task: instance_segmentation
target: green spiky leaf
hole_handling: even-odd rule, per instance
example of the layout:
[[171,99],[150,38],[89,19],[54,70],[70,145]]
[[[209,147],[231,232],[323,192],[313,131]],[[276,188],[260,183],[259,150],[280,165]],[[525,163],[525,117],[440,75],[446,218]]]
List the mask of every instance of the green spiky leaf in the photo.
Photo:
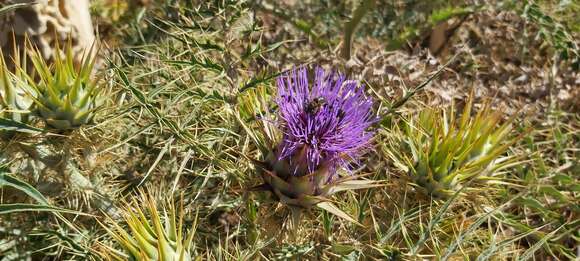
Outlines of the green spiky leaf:
[[502,116],[500,112],[491,110],[490,105],[486,104],[472,117],[472,98],[470,98],[459,117],[456,115],[453,107],[447,110],[425,109],[418,115],[403,121],[402,127],[395,126],[391,135],[389,156],[395,161],[395,165],[407,173],[412,184],[431,195],[440,198],[447,198],[460,188],[462,184],[474,178],[479,179],[483,175],[513,164],[517,158],[504,155],[508,148],[515,142],[516,138],[509,137],[514,116],[502,123]]
[[48,126],[57,129],[68,129],[77,128],[92,122],[95,112],[101,107],[104,96],[101,88],[97,87],[97,82],[91,76],[96,60],[96,50],[94,45],[83,54],[79,64],[75,63],[70,40],[64,49],[64,57],[60,52],[56,52],[51,65],[44,58],[39,50],[33,47],[29,40],[28,45],[31,52],[30,56],[36,72],[38,80],[32,77],[26,77],[27,82],[34,88],[34,102],[36,106],[36,114],[42,118]]
[[[183,223],[183,206],[180,206],[180,210],[178,215],[173,202],[169,202],[169,207],[160,209],[157,207],[158,203],[153,196],[142,192],[133,200],[132,204],[125,204],[122,214],[127,225],[128,229],[123,228],[116,220],[109,218],[110,225],[101,224],[105,229],[125,251],[124,255],[129,257],[130,260],[177,260],[184,261],[191,260],[190,251],[193,237],[193,231],[187,236],[182,233]],[[118,255],[123,251],[113,251],[116,253],[111,254],[110,247],[106,247],[108,251],[101,251],[102,257],[118,260],[128,260]]]

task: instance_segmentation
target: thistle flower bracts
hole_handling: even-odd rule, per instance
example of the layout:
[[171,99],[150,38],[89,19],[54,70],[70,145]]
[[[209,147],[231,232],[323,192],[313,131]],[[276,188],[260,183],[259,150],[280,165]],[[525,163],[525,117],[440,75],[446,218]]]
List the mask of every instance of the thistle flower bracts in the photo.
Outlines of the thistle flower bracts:
[[[280,139],[273,143],[263,162],[256,162],[265,182],[261,187],[270,190],[283,203],[291,207],[295,215],[302,209],[317,206],[346,219],[356,222],[328,201],[328,197],[338,191],[367,188],[378,186],[374,181],[358,180],[351,176],[341,177],[338,172],[342,169],[350,170],[352,165],[369,145],[373,134],[369,129],[376,120],[371,110],[372,100],[365,96],[363,87],[358,82],[348,79],[343,75],[316,68],[313,77],[309,77],[308,69],[303,66],[283,74],[277,79],[278,93],[275,100],[279,111],[275,123],[280,133]],[[314,78],[311,83],[308,78]]]

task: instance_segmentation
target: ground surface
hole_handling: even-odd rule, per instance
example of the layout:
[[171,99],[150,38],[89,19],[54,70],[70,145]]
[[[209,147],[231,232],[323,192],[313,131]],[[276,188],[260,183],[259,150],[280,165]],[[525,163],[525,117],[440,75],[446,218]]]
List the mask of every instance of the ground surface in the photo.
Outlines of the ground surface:
[[[427,5],[421,1],[378,1],[380,6],[366,15],[354,37],[351,60],[341,57],[342,30],[357,5],[350,1],[310,1],[254,2],[218,1],[187,4],[157,1],[96,1],[92,11],[103,42],[100,65],[101,85],[109,91],[106,105],[93,124],[67,134],[17,137],[2,144],[11,172],[37,189],[55,206],[91,215],[64,214],[63,220],[48,212],[13,212],[0,216],[0,257],[30,256],[36,259],[100,259],[94,250],[103,251],[105,245],[120,249],[103,228],[113,221],[105,219],[105,213],[124,226],[117,215],[139,188],[149,192],[161,202],[172,196],[182,202],[186,229],[195,231],[191,254],[203,260],[384,260],[417,259],[570,260],[578,258],[580,219],[580,167],[578,163],[580,78],[578,74],[578,2],[541,2],[536,6],[542,15],[530,12],[530,4],[506,1],[480,6],[467,1],[452,7],[439,0]],[[356,225],[319,210],[308,211],[297,229],[288,230],[289,211],[265,193],[248,191],[262,181],[248,157],[260,157],[255,144],[237,118],[243,98],[256,90],[274,91],[276,74],[300,64],[316,64],[348,73],[351,78],[361,80],[376,103],[374,110],[384,119],[375,126],[374,149],[364,155],[359,173],[384,183],[384,187],[336,194],[332,199],[363,226]],[[448,200],[433,200],[408,183],[405,175],[389,157],[391,128],[402,119],[430,107],[462,106],[473,91],[476,109],[487,101],[507,119],[515,116],[512,137],[522,136],[504,155],[518,156],[519,162],[495,174],[489,182],[470,184],[470,189]],[[32,160],[21,143],[48,147],[48,154],[72,164],[64,174],[45,161]],[[392,113],[391,105],[450,61],[442,73]],[[32,202],[24,193],[2,187],[1,204]],[[563,27],[567,37],[552,36]]]

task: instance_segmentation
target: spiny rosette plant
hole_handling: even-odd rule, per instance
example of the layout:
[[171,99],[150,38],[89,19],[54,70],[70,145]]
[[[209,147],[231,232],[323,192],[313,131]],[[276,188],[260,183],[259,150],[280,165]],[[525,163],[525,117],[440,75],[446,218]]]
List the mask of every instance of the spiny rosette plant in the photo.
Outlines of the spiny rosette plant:
[[450,197],[470,181],[478,181],[493,180],[492,174],[517,162],[517,157],[505,155],[506,150],[518,139],[510,135],[512,127],[513,117],[502,123],[502,113],[498,111],[493,111],[488,103],[472,118],[472,97],[464,107],[461,117],[457,117],[452,105],[452,110],[424,109],[418,116],[403,120],[402,128],[395,126],[391,133],[389,155],[397,166],[407,174],[412,184],[434,198],[444,199]]
[[[256,162],[264,182],[259,188],[270,190],[280,202],[289,206],[293,213],[293,221],[295,225],[300,216],[301,210],[317,206],[345,219],[355,222],[352,218],[332,204],[328,197],[338,191],[367,188],[378,186],[375,182],[361,179],[357,180],[351,175],[341,175],[341,171],[349,172],[362,154],[370,145],[374,132],[369,129],[376,119],[372,111],[373,101],[364,95],[364,87],[356,81],[347,79],[344,75],[324,70],[319,67],[315,68],[313,78],[306,67],[300,67],[282,74],[277,80],[278,92],[275,101],[278,108],[277,119],[262,117],[262,126],[271,126],[263,128],[263,135],[254,137],[265,137],[268,142],[257,142],[264,145],[262,153],[265,160]],[[264,103],[255,102],[259,106]]]
[[32,47],[32,44],[28,44],[32,52],[31,59],[35,69],[36,77],[29,77],[29,82],[35,91],[36,97],[34,100],[36,112],[46,123],[50,127],[62,130],[73,129],[92,122],[95,112],[102,105],[103,101],[102,89],[97,84],[97,80],[92,77],[92,74],[96,59],[95,49],[94,46],[84,54],[79,65],[75,65],[74,58],[70,41],[64,49],[64,57],[60,52],[56,52],[52,65],[49,64],[38,49]]
[[26,57],[23,59],[20,58],[20,52],[15,50],[12,60],[16,68],[25,68],[23,69],[18,69],[13,73],[9,70],[2,51],[0,49],[0,118],[22,123],[28,123],[32,105],[33,105],[32,93],[25,79],[26,71]]
[[103,248],[100,254],[105,260],[144,260],[187,261],[192,260],[190,252],[194,235],[196,225],[194,224],[188,235],[183,233],[184,220],[183,213],[184,213],[182,204],[180,204],[180,208],[178,213],[172,200],[163,206],[162,210],[158,208],[158,202],[153,195],[142,192],[129,204],[125,204],[120,210],[128,228],[126,229],[114,219],[109,216],[106,224],[100,224],[116,242],[122,247],[124,251],[120,251],[103,243]]

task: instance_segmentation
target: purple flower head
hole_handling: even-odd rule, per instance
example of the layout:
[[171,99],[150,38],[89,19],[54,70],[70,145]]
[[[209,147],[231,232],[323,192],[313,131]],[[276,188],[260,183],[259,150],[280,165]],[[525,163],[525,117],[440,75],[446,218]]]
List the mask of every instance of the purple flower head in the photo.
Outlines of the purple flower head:
[[278,150],[278,156],[280,160],[287,159],[294,168],[293,175],[298,176],[310,174],[322,166],[329,168],[333,172],[338,167],[349,168],[351,162],[356,160],[362,149],[368,146],[370,138],[375,134],[367,130],[376,120],[371,111],[372,100],[364,95],[364,87],[356,81],[347,79],[344,75],[324,70],[320,67],[316,67],[313,82],[309,84],[308,68],[300,67],[282,75],[277,79],[278,91],[277,101],[283,134],[283,139]]

